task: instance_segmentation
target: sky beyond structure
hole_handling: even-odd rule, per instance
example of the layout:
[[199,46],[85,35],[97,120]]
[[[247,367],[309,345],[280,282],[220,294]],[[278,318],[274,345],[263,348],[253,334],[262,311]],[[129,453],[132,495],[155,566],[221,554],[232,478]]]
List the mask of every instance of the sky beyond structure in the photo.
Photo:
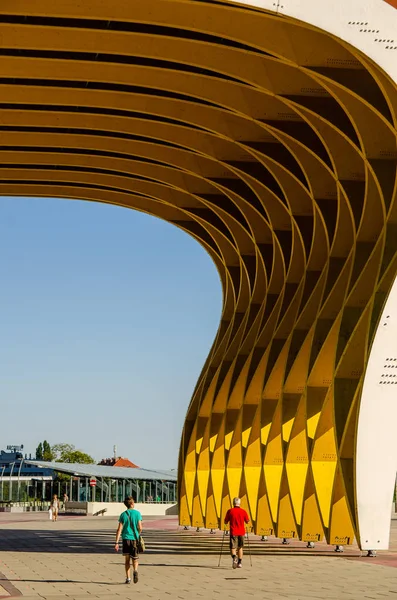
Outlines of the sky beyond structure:
[[0,449],[9,444],[24,444],[27,452],[33,452],[38,442],[45,438],[51,443],[68,442],[100,459],[111,455],[115,443],[119,455],[127,456],[141,467],[170,469],[176,467],[181,430],[192,392],[217,330],[221,311],[222,294],[218,274],[206,251],[192,238],[172,225],[131,210],[93,203],[45,198],[14,198],[0,197],[0,276],[2,282],[0,368],[0,393],[2,400],[2,423],[7,422],[0,435]]

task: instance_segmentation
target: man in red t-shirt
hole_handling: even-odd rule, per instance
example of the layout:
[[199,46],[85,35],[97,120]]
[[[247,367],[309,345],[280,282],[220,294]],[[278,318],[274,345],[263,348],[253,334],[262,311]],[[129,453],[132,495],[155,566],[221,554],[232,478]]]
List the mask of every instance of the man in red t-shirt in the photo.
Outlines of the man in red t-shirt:
[[[242,568],[242,563],[245,529],[245,524],[249,524],[249,517],[246,511],[240,507],[241,502],[240,498],[237,497],[233,499],[233,507],[227,511],[224,521],[225,524],[230,523],[230,548],[232,559],[232,563],[233,569],[238,568]],[[238,553],[236,556],[236,548]]]

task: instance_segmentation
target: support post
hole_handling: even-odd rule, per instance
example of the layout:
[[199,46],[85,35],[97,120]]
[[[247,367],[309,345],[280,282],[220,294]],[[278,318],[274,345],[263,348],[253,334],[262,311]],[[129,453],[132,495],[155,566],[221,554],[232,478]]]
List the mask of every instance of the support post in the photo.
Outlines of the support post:
[[[10,470],[9,487],[9,501],[12,501],[12,475],[15,463],[15,462],[11,463],[10,464]],[[12,468],[11,466],[12,464]]]
[[21,501],[20,500],[20,476],[21,470],[23,463],[23,457],[20,462],[20,463],[18,471],[18,476],[17,493],[17,502]]
[[5,464],[2,468],[1,479],[1,500],[3,501],[4,497],[3,499],[3,477],[5,468]]

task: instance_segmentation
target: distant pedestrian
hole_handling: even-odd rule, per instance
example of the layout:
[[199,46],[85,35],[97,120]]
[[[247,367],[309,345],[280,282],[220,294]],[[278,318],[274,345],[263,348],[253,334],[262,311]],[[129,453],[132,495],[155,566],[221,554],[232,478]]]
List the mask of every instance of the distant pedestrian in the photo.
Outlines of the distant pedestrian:
[[51,502],[50,509],[52,513],[52,519],[53,521],[57,521],[59,510],[60,503],[59,502],[58,496],[55,494],[54,495]]
[[69,500],[67,493],[65,492],[63,496],[63,511],[66,512],[66,504]]
[[122,539],[122,551],[125,558],[126,584],[131,584],[131,559],[133,568],[133,579],[134,583],[138,583],[138,543],[142,530],[142,517],[140,512],[134,508],[134,499],[130,496],[125,499],[124,503],[127,508],[119,517],[119,524],[116,532],[115,551],[118,552],[120,535]]
[[233,569],[242,568],[243,549],[245,533],[246,533],[245,524],[249,524],[249,517],[246,511],[240,507],[241,502],[240,498],[236,497],[233,500],[233,508],[228,510],[225,516],[224,523],[226,524],[230,523],[230,548],[232,559],[232,565]]

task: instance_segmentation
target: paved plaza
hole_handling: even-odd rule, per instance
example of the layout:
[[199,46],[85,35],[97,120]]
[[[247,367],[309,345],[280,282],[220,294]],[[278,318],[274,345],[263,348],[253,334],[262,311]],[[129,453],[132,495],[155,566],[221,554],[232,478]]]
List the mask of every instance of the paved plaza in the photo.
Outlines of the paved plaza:
[[179,528],[175,517],[145,519],[144,528],[147,551],[141,558],[139,583],[124,585],[123,557],[115,553],[113,549],[117,519],[104,517],[77,517],[61,516],[57,524],[49,521],[46,514],[23,514],[19,515],[0,513],[0,598],[21,597],[25,600],[58,600],[65,598],[79,600],[91,598],[159,599],[174,598],[183,600],[191,598],[276,600],[286,598],[299,600],[308,599],[337,600],[397,598],[397,521],[392,521],[391,551],[379,553],[376,559],[362,558],[357,548],[350,548],[342,555],[335,554],[332,548],[319,543],[314,550],[307,549],[303,543],[295,542],[283,547],[280,540],[271,539],[261,543],[259,536],[249,536],[253,562],[251,568],[247,548],[243,569],[233,571],[225,543],[220,568],[217,567],[222,541],[222,534],[211,535],[208,531],[183,530]]

